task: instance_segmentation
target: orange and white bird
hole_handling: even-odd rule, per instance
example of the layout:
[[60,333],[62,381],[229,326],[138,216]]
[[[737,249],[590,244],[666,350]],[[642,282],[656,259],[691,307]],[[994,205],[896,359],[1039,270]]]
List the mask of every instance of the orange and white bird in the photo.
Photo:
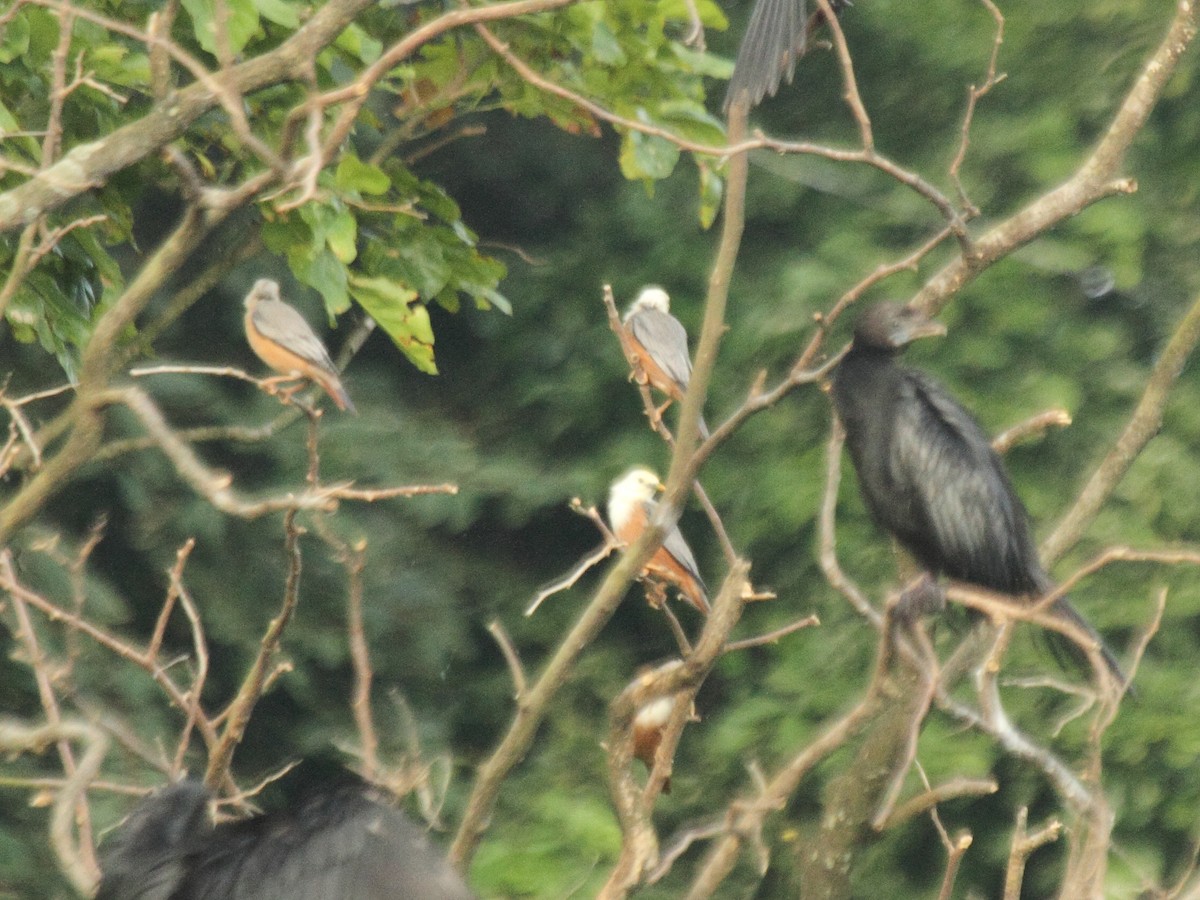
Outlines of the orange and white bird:
[[247,339],[254,353],[285,380],[305,378],[316,384],[329,395],[339,410],[356,411],[353,403],[342,385],[338,373],[324,345],[301,314],[281,299],[278,282],[266,278],[257,280],[244,301],[246,310],[244,322]]
[[[638,467],[628,472],[611,485],[608,501],[608,517],[616,537],[628,546],[638,539],[652,521],[657,505],[653,495],[663,487],[657,475],[648,469]],[[708,614],[710,608],[705,587],[693,554],[677,526],[671,526],[661,544],[643,570],[643,575],[656,582],[674,585],[683,597],[702,613]]]
[[[638,379],[639,383],[649,383],[668,397],[667,402],[656,411],[659,417],[672,400],[681,402],[690,382],[692,367],[685,327],[670,313],[670,298],[666,291],[657,286],[646,286],[639,294],[627,310],[622,320],[630,347],[643,373]],[[702,439],[708,437],[709,432],[702,415],[699,420],[699,433]]]
[[[664,695],[652,699],[641,706],[636,713],[632,726],[632,736],[634,757],[642,762],[648,770],[653,770],[658,747],[661,742],[663,732],[670,718],[674,705],[673,697]],[[662,793],[670,793],[670,777],[663,782]]]

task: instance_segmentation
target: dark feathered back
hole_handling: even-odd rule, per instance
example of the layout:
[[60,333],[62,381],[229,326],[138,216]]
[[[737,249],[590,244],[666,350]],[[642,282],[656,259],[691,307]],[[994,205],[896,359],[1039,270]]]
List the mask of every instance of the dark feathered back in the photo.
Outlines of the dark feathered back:
[[474,896],[428,838],[426,832],[384,801],[377,791],[364,783],[352,782],[316,791],[284,810],[213,827],[207,818],[207,792],[193,781],[170,787],[142,802],[102,857],[104,875],[98,896],[104,900],[329,900],[336,897],[363,900],[470,900]]

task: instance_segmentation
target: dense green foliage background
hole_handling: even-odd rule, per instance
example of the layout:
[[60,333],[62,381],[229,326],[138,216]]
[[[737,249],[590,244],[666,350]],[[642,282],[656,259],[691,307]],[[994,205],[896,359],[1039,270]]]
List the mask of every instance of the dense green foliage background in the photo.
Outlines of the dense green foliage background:
[[[360,274],[407,284],[428,306],[433,356],[402,352],[378,329],[345,373],[360,416],[325,415],[320,443],[324,476],[371,484],[455,481],[459,494],[344,507],[328,523],[342,538],[367,540],[366,599],[384,752],[397,757],[409,749],[396,691],[414,712],[424,753],[452,760],[443,821],[455,824],[476,764],[487,755],[511,716],[512,680],[485,625],[499,618],[532,670],[558,642],[598,575],[522,617],[532,593],[598,543],[594,528],[566,508],[572,495],[600,505],[610,480],[635,462],[664,469],[669,452],[649,430],[601,304],[601,284],[611,282],[621,303],[650,281],[667,287],[679,317],[696,334],[715,236],[703,228],[697,168],[683,158],[663,180],[622,177],[620,137],[588,134],[570,108],[501,101],[483,78],[461,121],[485,128],[409,163],[432,221],[356,223]],[[1193,51],[1135,144],[1126,167],[1139,192],[1100,203],[982,274],[944,312],[950,336],[911,353],[996,431],[1054,405],[1070,410],[1074,424],[1014,449],[1007,459],[1017,487],[1044,536],[1120,431],[1172,326],[1200,291],[1200,116]],[[830,414],[825,394],[809,386],[751,420],[720,449],[700,476],[740,550],[779,599],[748,607],[738,634],[759,634],[815,611],[822,626],[722,660],[697,699],[701,720],[684,733],[669,794],[657,806],[661,834],[718,810],[749,783],[748,765],[771,770],[859,696],[871,664],[876,637],[825,582],[816,563],[815,522]],[[198,542],[185,574],[212,642],[211,698],[233,692],[284,589],[280,518],[243,521],[225,516],[194,495],[155,451],[87,467],[13,543],[24,578],[50,595],[66,591],[64,573],[33,546],[51,532],[70,546],[101,516],[108,524],[89,569],[89,612],[109,627],[142,636],[151,628],[176,549],[190,536]],[[810,336],[813,316],[876,266],[906,254],[941,226],[934,209],[879,173],[819,157],[753,155],[746,229],[706,416],[715,423],[742,400],[758,369],[781,377]],[[979,104],[963,176],[984,228],[1067,177],[1096,138],[1173,12],[1167,3],[1106,0],[1049,4],[1007,2],[1001,83]],[[602,884],[620,841],[603,774],[607,703],[640,666],[675,652],[668,629],[634,591],[557,701],[533,749],[508,782],[470,875],[481,897],[586,897]],[[1194,677],[1200,590],[1195,570],[1137,564],[1110,568],[1083,583],[1074,601],[1118,649],[1148,620],[1158,588],[1170,588],[1165,621],[1138,676],[1141,701],[1126,704],[1106,740],[1106,782],[1117,811],[1111,897],[1178,875],[1196,835],[1199,682]],[[994,25],[982,6],[961,0],[861,0],[842,21],[880,148],[946,190],[968,85],[983,78]],[[290,759],[352,743],[342,570],[319,542],[306,538],[300,609],[283,645],[294,667],[262,700],[234,766],[249,783]],[[1055,570],[1060,577],[1110,543],[1146,548],[1195,542],[1200,531],[1200,383],[1193,365],[1180,377],[1164,424],[1081,543]],[[261,230],[265,251],[239,267],[155,342],[153,358],[260,368],[240,336],[240,299],[257,276],[279,277],[313,323],[369,296],[320,266],[337,241],[300,260],[324,207]],[[959,889],[996,896],[1016,808],[1028,803],[1034,822],[1056,807],[1038,774],[934,712],[917,753],[931,780],[995,773],[1001,793],[941,808],[947,826],[973,830]],[[111,252],[122,273],[101,271],[105,291],[117,292],[179,211],[166,174],[157,180],[118,176],[89,202],[127,209],[129,218],[92,253],[66,253],[40,277],[95,285],[96,259]],[[769,132],[840,145],[855,139],[832,54],[816,51],[754,121]],[[883,836],[855,877],[859,896],[932,896],[944,858],[931,825],[920,820]],[[96,654],[76,676],[80,709],[108,708],[149,747],[179,724],[143,673]],[[241,382],[173,375],[147,383],[173,424],[262,423],[275,415],[275,401]],[[8,789],[0,811],[0,894],[45,896],[51,863],[41,810],[23,808],[23,792]],[[792,846],[817,813],[820,785],[847,763],[836,754],[771,823],[772,865],[761,883],[748,855],[723,896],[793,895]],[[264,442],[204,444],[202,454],[250,489],[280,488],[304,481],[304,427],[298,424]],[[9,396],[59,382],[87,333],[88,305],[67,334],[62,316],[32,345],[16,326],[1,336]],[[899,578],[891,543],[870,524],[847,470],[838,507],[841,564],[877,599]],[[1087,737],[1080,722],[1049,733],[1072,701],[1050,690],[1010,690],[1006,696],[1020,725],[1073,760]],[[6,714],[38,716],[35,686],[8,630],[0,631]],[[454,275],[428,288],[387,256],[443,240]],[[702,516],[691,508],[681,521],[711,585],[720,583],[723,560]],[[1024,896],[1052,894],[1065,850],[1060,842],[1034,856]],[[949,245],[872,294],[904,299],[957,250]],[[1061,674],[1041,644],[1022,639],[1010,660],[1014,674]],[[729,3],[730,31],[708,30],[712,53],[732,58],[750,3]],[[642,897],[679,897],[696,850]],[[210,119],[213,168],[224,178],[243,162],[222,152],[223,118]],[[114,754],[111,775],[154,784],[161,779],[129,754]],[[362,35],[386,43],[396,28],[382,8],[361,18]],[[71,128],[76,141],[132,115],[128,106]],[[644,4],[618,3],[619,38],[626,47]],[[5,69],[0,98],[11,109],[25,96],[14,69]],[[96,820],[109,825],[129,801],[98,794]],[[244,237],[240,220],[212,239],[214,255]],[[598,15],[588,3],[546,17],[548,34],[560,19]],[[965,623],[951,613],[936,635],[947,647]],[[724,83],[706,76],[707,106],[716,115]],[[5,766],[11,775],[38,772],[39,760],[23,758]],[[428,66],[457,45],[452,35],[422,57]],[[365,160],[378,136],[359,134],[353,147]],[[336,348],[356,306],[328,337]],[[138,430],[118,414],[112,434]],[[388,104],[372,106],[385,135]],[[599,97],[641,88],[596,86]],[[666,91],[661,68],[644,77]],[[271,91],[250,98],[269,112]],[[169,636],[186,653],[182,626]]]

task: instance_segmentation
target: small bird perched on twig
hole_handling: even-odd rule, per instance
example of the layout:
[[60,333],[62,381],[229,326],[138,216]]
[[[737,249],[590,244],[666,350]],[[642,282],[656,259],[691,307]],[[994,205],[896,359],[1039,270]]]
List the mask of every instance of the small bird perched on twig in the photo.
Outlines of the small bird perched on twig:
[[[636,541],[651,523],[657,508],[653,495],[663,487],[657,475],[648,469],[638,467],[631,470],[611,485],[608,502],[608,514],[611,526],[618,539],[628,545]],[[707,615],[710,610],[706,589],[693,554],[677,526],[672,526],[667,532],[662,543],[646,565],[642,573],[653,583],[664,582],[675,586],[686,600],[698,610]]]
[[[338,372],[324,345],[301,314],[281,299],[279,285],[273,279],[258,279],[244,300],[245,310],[244,325],[248,342],[256,355],[280,375],[271,381],[286,381],[306,379],[316,384],[329,395],[339,410],[357,411],[342,384]],[[299,388],[299,384],[286,392],[287,397]]]
[[[686,329],[670,312],[670,297],[661,287],[651,285],[644,288],[626,311],[622,321],[628,338],[628,343],[644,375],[639,381],[651,385],[667,396],[667,402],[655,411],[659,418],[672,401],[682,401],[690,383],[692,368]],[[700,439],[706,439],[710,433],[702,415],[697,422]]]

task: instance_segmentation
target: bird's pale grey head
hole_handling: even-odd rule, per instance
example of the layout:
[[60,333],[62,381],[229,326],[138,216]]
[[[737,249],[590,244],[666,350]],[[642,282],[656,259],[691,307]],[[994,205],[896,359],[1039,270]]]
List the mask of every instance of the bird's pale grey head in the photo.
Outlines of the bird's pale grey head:
[[881,350],[900,350],[915,340],[925,337],[945,335],[946,329],[943,324],[929,318],[924,312],[917,308],[890,302],[879,302],[864,311],[856,323],[854,338],[855,344]]
[[643,288],[626,312],[624,319],[626,321],[637,312],[644,310],[653,310],[664,313],[670,313],[670,299],[668,294],[662,287],[651,285]]
[[244,305],[248,308],[257,302],[271,300],[280,301],[280,292],[278,283],[271,279],[263,278],[257,280],[244,300]]

